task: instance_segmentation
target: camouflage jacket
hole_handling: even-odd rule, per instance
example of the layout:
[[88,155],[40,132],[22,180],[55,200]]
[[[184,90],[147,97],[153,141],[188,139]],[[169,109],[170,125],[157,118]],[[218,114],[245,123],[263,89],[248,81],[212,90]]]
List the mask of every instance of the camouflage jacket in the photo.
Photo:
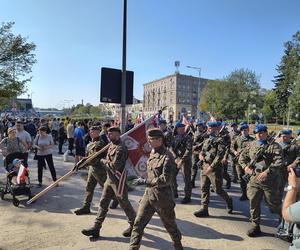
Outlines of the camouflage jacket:
[[173,177],[175,173],[176,167],[175,160],[171,152],[163,146],[156,150],[157,151],[152,150],[149,158],[147,162],[147,179],[146,181],[147,187],[144,195],[147,195],[149,197],[149,201],[152,202],[157,203],[158,206],[167,208],[168,207],[172,208],[174,205],[173,197],[172,184]]
[[283,169],[287,171],[286,167],[290,165],[293,167],[296,167],[300,162],[300,155],[299,146],[295,144],[289,143],[287,144],[279,143],[282,148],[283,154]]
[[233,152],[237,151],[239,154],[237,158],[237,160],[238,160],[242,152],[251,142],[255,140],[256,139],[248,135],[247,137],[243,137],[242,135],[238,135],[231,144],[231,152]]
[[194,147],[194,152],[199,154],[199,152],[200,152],[203,145],[203,143],[206,138],[208,138],[207,132],[205,131],[199,131],[197,129],[194,135],[194,139],[193,143]]
[[227,129],[226,128],[220,132],[218,136],[221,141],[222,141],[222,144],[225,148],[225,153],[223,159],[226,159],[227,160],[229,156],[230,152],[231,142],[231,138],[229,133]]
[[202,149],[200,153],[204,158],[204,164],[209,165],[215,170],[221,168],[221,162],[225,154],[226,148],[226,144],[225,146],[224,141],[221,137],[217,136],[209,136],[209,138],[205,139],[203,145]]
[[240,157],[239,158],[239,164],[244,168],[250,164],[251,160],[253,160],[255,157],[258,151],[262,149],[264,147],[263,153],[262,153],[261,157],[258,158],[255,167],[257,169],[261,169],[259,170],[264,171],[266,170],[268,174],[266,181],[269,181],[277,177],[282,166],[283,161],[282,160],[282,151],[281,147],[278,143],[274,142],[268,145],[258,145],[257,141],[256,140],[249,143],[249,144],[242,152]]
[[[101,139],[102,138],[97,138],[95,141],[91,142],[87,145],[87,156],[89,156],[96,152],[100,150],[108,144]],[[94,167],[100,167],[102,166],[99,159],[107,157],[106,156],[107,151],[105,151],[91,161],[89,165],[93,166]]]
[[107,154],[106,159],[101,159],[100,162],[106,167],[107,171],[108,179],[113,182],[116,182],[116,178],[115,175],[117,170],[121,174],[125,168],[126,161],[128,157],[128,153],[127,148],[124,143],[120,140],[117,140],[119,141],[110,144]]
[[187,161],[191,159],[192,153],[192,146],[193,142],[191,137],[189,135],[185,134],[181,135],[176,135],[173,142],[172,148],[172,152],[175,158],[179,158],[183,160],[183,161]]

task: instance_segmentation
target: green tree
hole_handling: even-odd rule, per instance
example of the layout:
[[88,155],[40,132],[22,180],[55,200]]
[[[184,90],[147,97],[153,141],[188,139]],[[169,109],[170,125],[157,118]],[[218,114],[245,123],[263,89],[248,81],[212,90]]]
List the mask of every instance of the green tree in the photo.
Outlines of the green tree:
[[263,99],[263,106],[262,111],[264,116],[265,122],[269,121],[273,118],[276,117],[276,109],[275,105],[276,99],[276,94],[274,90],[268,90],[265,95]]
[[295,89],[298,88],[296,85],[299,74],[300,68],[300,33],[298,30],[293,36],[291,41],[289,41],[284,44],[284,54],[281,59],[281,61],[277,68],[278,75],[274,79],[275,86],[274,90],[276,94],[276,100],[275,104],[277,115],[281,118],[286,119],[287,113],[288,115],[289,105],[294,105],[294,109],[295,108],[300,105],[296,105],[297,101],[296,100],[300,98],[298,90],[294,92]]
[[26,83],[30,82],[31,77],[26,76],[32,71],[32,67],[36,61],[34,52],[36,46],[33,42],[27,42],[27,38],[23,37],[20,35],[14,35],[11,30],[14,24],[12,21],[7,23],[2,23],[2,26],[0,28],[0,99],[4,102],[8,100],[9,98],[13,98],[25,92],[26,88]]

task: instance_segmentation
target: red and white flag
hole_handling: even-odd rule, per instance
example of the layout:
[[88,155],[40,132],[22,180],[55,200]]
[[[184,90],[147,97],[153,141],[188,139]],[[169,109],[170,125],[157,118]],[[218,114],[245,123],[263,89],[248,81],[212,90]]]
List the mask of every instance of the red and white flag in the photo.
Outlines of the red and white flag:
[[146,131],[151,128],[157,127],[157,119],[156,114],[142,123],[138,125],[123,135],[122,134],[122,139],[126,146],[128,150],[128,159],[126,163],[126,168],[129,172],[133,170],[134,174],[146,178],[147,174],[147,168],[146,164],[150,154],[151,148],[147,141]]
[[27,171],[26,166],[25,168],[23,164],[21,164],[19,168],[18,174],[17,177],[17,184],[20,184],[25,183],[25,179]]

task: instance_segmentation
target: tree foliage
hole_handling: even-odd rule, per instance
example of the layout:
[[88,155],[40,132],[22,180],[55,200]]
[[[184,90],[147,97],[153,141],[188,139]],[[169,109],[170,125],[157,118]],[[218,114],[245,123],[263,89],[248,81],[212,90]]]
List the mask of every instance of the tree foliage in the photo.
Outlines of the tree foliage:
[[7,23],[3,23],[0,29],[0,96],[2,100],[13,98],[25,92],[26,88],[26,84],[31,80],[31,77],[26,76],[32,71],[32,67],[36,61],[34,52],[36,45],[31,42],[27,42],[27,38],[12,33],[13,22],[9,22]]
[[240,69],[232,72],[228,76],[221,80],[213,81],[209,81],[203,91],[201,97],[200,101],[200,105],[207,107],[206,111],[210,111],[213,115],[224,116],[229,119],[240,119],[244,118],[249,106],[254,104],[258,107],[262,107],[262,99],[259,93],[260,88],[259,81],[259,77],[252,71],[248,69]]

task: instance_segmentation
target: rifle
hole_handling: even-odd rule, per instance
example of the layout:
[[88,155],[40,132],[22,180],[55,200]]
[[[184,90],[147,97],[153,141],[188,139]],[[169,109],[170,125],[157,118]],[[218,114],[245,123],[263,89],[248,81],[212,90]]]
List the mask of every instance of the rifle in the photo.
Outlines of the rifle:
[[251,161],[250,162],[248,166],[249,166],[253,169],[252,174],[246,174],[243,176],[241,177],[248,183],[250,180],[251,176],[257,175],[255,174],[257,173],[261,173],[263,170],[263,166],[257,165],[257,161],[262,157],[265,152],[265,151],[277,138],[280,134],[279,132],[276,136],[276,132],[274,131],[273,131],[268,135],[267,142],[267,143],[260,146],[258,150]]

